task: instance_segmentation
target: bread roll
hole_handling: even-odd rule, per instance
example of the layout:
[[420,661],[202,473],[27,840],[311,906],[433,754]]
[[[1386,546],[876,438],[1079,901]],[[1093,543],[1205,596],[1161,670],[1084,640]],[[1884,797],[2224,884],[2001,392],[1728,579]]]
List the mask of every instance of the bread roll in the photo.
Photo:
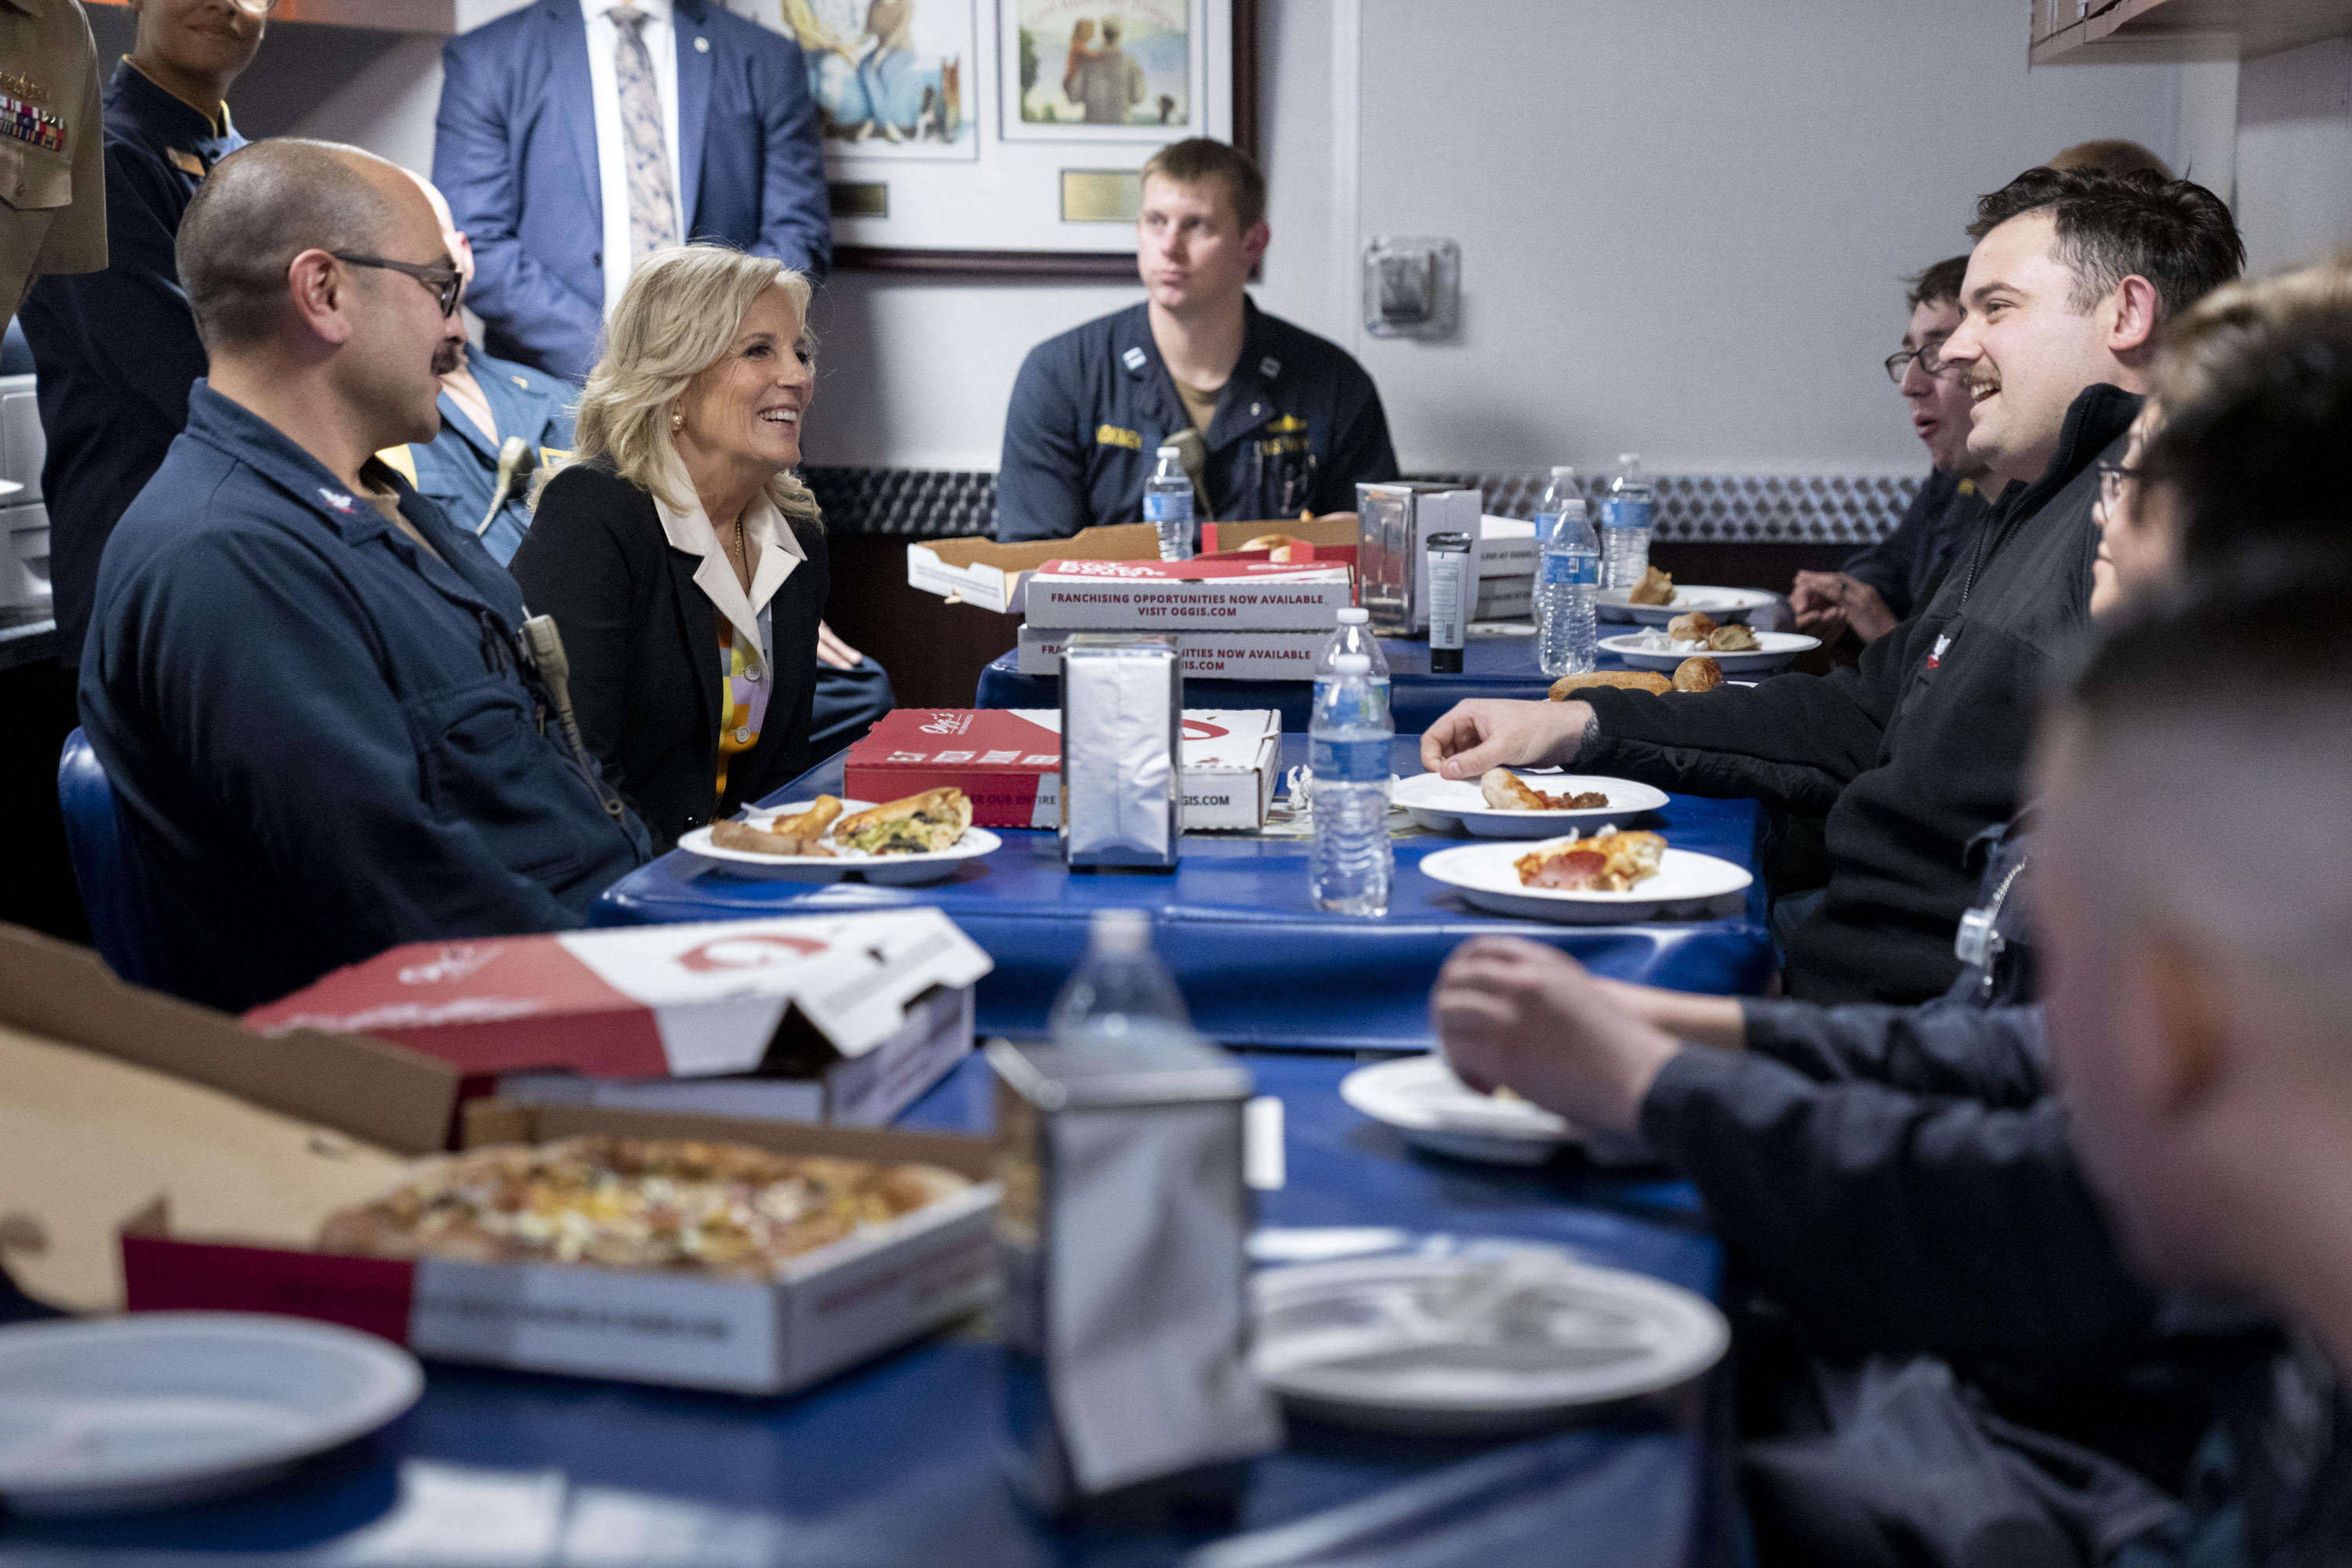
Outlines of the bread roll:
[[1706,641],[1710,650],[1719,652],[1758,651],[1760,646],[1751,628],[1740,622],[1717,626],[1706,635]]
[[1667,605],[1673,601],[1674,592],[1672,576],[1653,565],[1647,568],[1644,577],[1628,593],[1628,603],[1639,605]]
[[1598,671],[1586,674],[1565,676],[1555,681],[1549,689],[1549,699],[1555,701],[1567,700],[1571,693],[1582,689],[1598,688],[1627,689],[1663,694],[1674,689],[1673,684],[1664,675],[1645,671]]
[[1667,623],[1666,631],[1670,640],[1679,642],[1704,640],[1717,628],[1718,623],[1703,612],[1690,612],[1675,617]]
[[1686,659],[1677,668],[1673,678],[1673,688],[1678,691],[1692,692],[1704,691],[1723,686],[1725,679],[1720,665],[1713,658],[1702,655]]

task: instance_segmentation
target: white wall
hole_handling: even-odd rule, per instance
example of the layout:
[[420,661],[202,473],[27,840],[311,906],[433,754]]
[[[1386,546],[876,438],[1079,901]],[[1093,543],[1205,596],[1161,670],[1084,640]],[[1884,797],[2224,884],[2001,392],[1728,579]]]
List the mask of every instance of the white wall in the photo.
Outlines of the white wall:
[[2352,39],[2333,39],[2243,63],[2239,69],[2236,210],[2249,247],[2249,270],[2256,274],[2319,258],[2352,242]]
[[[2315,257],[2352,240],[2352,44],[2340,40],[2239,66],[2025,68],[2023,0],[1780,0],[1769,6],[1698,0],[1262,0],[1261,107],[1275,239],[1258,296],[1265,307],[1356,347],[1381,383],[1404,463],[1419,470],[1601,462],[1628,447],[1666,469],[1915,471],[1919,452],[1876,365],[1901,330],[1898,276],[1963,247],[1970,198],[2069,142],[2116,134],[2141,141],[2236,200],[2258,270]],[[824,463],[968,468],[995,466],[1005,398],[1022,353],[1045,336],[1137,298],[1126,285],[920,280],[845,272],[820,295],[821,394],[809,430],[811,458]],[[289,25],[277,28],[232,101],[249,134],[296,132],[354,141],[415,167],[430,166],[439,40]],[[1450,234],[1464,246],[1464,327],[1446,343],[1356,341],[1353,257],[1360,240],[1381,232]],[[527,0],[459,0],[460,23],[476,26]],[[129,14],[95,14],[103,54],[128,46]]]

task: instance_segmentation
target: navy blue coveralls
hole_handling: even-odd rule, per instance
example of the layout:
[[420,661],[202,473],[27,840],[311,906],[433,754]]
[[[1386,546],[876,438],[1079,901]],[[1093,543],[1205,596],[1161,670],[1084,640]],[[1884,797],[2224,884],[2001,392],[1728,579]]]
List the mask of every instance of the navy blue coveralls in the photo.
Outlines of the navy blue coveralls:
[[39,410],[47,445],[42,481],[50,528],[52,585],[59,660],[70,671],[79,661],[101,554],[117,521],[153,474],[186,420],[190,385],[208,365],[175,268],[176,228],[206,172],[245,143],[225,109],[217,124],[150,80],[125,59],[104,88],[105,184],[109,266],[103,272],[45,278],[32,289],[17,317],[36,356]]
[[577,928],[601,889],[649,858],[647,834],[634,816],[607,815],[601,784],[539,720],[537,689],[517,669],[512,636],[526,614],[517,584],[475,541],[380,461],[366,469],[438,554],[429,554],[282,433],[199,380],[191,395],[188,427],[120,523],[103,561],[79,690],[83,726],[150,860],[159,912],[184,995],[240,1011],[398,942]]
[[[1049,340],[1031,351],[1018,374],[1008,411],[998,480],[996,537],[1004,542],[1068,537],[1085,527],[1139,521],[1143,489],[1161,444],[1191,422],[1153,341],[1147,304],[1140,303]],[[1399,471],[1379,395],[1368,374],[1340,347],[1261,310],[1246,298],[1244,347],[1204,434],[1207,521],[1257,521],[1354,509],[1356,483],[1394,479]]]
[[[519,436],[532,445],[540,466],[550,472],[569,456],[573,438],[572,404],[579,394],[572,383],[468,347],[468,364],[490,407],[499,437],[488,438],[445,389],[437,399],[443,427],[434,441],[392,448],[379,455],[408,479],[418,493],[435,501],[455,524],[470,532],[481,524],[495,489],[500,447],[507,437]],[[480,541],[499,565],[509,563],[530,526],[529,479],[518,483]]]

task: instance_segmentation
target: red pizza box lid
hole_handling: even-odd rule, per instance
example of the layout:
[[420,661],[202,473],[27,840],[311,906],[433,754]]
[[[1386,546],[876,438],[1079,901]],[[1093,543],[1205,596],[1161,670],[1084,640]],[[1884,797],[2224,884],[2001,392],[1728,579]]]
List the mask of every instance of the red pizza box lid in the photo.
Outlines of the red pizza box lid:
[[810,1030],[839,1058],[862,1056],[899,1030],[908,1006],[935,986],[968,986],[993,966],[988,955],[934,908],[850,915],[665,925],[406,944],[330,973],[295,994],[247,1013],[245,1025],[267,1036],[304,1028],[345,1030],[398,1043],[475,1075],[564,1068],[598,1078],[695,1077],[754,1070],[791,1028],[797,1043]]
[[940,767],[1043,773],[1059,771],[1060,743],[1057,729],[1040,725],[1011,710],[894,710],[849,748],[845,766],[851,773],[913,767]]

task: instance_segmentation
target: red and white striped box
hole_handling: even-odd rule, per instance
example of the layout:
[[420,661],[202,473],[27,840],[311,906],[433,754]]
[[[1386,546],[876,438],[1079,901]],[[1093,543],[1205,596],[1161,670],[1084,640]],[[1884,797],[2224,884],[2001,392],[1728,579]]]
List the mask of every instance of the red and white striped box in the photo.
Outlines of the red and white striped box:
[[[844,787],[851,797],[879,803],[945,786],[961,789],[972,803],[975,824],[992,826],[1055,830],[1060,825],[1060,711],[1054,710],[895,710],[849,749]],[[1247,829],[1263,826],[1279,768],[1281,714],[1272,710],[1221,710],[1186,709],[1183,713],[1183,826],[1184,830]]]
[[1040,567],[1025,590],[1027,623],[1044,629],[1325,631],[1334,628],[1337,611],[1355,603],[1351,572],[1346,565],[1226,560],[1174,562],[1054,560]]
[[[667,1081],[759,1073],[747,1094],[787,1079],[807,1087],[805,1106],[772,1108],[788,1118],[877,1126],[910,1102],[971,1049],[970,990],[993,962],[937,909],[913,909],[867,914],[666,925],[407,944],[331,973],[300,991],[245,1014],[246,1026],[267,1035],[311,1028],[370,1036],[435,1057],[471,1077],[498,1077],[507,1093],[676,1109],[716,1109],[719,1101],[681,1100]],[[529,1078],[557,1072],[645,1086],[635,1094],[530,1092]]]

